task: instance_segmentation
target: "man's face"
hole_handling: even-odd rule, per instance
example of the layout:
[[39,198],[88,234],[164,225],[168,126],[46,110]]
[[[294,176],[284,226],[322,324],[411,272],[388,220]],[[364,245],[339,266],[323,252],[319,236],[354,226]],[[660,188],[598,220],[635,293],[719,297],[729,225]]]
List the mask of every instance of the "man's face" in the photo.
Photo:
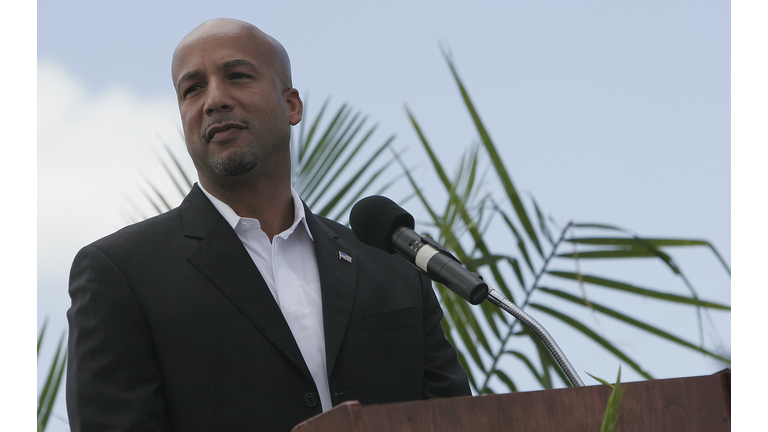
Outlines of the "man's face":
[[301,102],[297,92],[279,76],[275,68],[275,51],[269,41],[246,29],[201,32],[184,40],[175,53],[172,70],[187,147],[204,185],[217,179],[251,173],[258,164],[260,175],[285,175],[286,168],[290,172],[289,144],[290,140],[290,127],[301,119]]

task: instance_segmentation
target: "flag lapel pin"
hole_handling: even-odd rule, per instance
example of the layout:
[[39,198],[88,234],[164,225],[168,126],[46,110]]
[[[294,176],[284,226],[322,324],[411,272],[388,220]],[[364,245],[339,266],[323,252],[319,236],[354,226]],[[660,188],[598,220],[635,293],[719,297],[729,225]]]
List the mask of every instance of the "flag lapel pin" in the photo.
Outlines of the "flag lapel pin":
[[347,261],[348,263],[352,263],[352,257],[345,253],[341,251],[339,251],[339,259],[341,259]]

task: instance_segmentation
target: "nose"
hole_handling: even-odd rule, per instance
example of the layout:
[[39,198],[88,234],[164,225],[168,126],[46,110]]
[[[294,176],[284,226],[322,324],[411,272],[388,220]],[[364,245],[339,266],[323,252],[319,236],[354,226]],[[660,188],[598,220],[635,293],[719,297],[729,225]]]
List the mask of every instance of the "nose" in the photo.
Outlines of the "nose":
[[220,111],[228,112],[233,110],[234,106],[234,102],[226,85],[219,80],[213,79],[209,81],[206,93],[206,98],[204,108],[204,112],[209,116]]

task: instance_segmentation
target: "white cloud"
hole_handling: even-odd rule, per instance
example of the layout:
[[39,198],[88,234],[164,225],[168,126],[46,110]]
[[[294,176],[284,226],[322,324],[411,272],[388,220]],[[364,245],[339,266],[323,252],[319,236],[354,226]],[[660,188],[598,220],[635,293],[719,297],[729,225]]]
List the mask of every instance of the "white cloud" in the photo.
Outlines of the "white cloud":
[[38,65],[38,309],[40,321],[46,315],[52,315],[52,321],[63,321],[63,313],[70,304],[66,291],[68,269],[75,254],[81,247],[126,225],[131,208],[128,198],[152,213],[140,191],[143,184],[142,173],[176,198],[174,191],[158,159],[164,152],[161,144],[168,143],[176,154],[184,158],[184,151],[176,102],[171,89],[165,94],[148,98],[138,96],[127,89],[113,88],[101,94],[90,93],[85,84],[51,61],[39,60]]

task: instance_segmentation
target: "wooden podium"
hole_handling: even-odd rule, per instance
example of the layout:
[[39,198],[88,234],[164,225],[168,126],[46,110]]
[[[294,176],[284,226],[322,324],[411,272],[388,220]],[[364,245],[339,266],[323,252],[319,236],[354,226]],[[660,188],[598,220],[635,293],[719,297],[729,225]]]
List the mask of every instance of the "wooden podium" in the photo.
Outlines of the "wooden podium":
[[[535,432],[552,431],[600,431],[606,404],[611,391],[606,385],[508,394],[428,400],[380,405],[362,406],[357,402],[346,402],[325,413],[312,418],[296,426],[292,432],[451,432],[466,431],[477,432],[496,431]],[[671,431],[680,432],[730,431],[730,368],[716,374],[707,376],[626,383],[616,431],[626,432]]]

